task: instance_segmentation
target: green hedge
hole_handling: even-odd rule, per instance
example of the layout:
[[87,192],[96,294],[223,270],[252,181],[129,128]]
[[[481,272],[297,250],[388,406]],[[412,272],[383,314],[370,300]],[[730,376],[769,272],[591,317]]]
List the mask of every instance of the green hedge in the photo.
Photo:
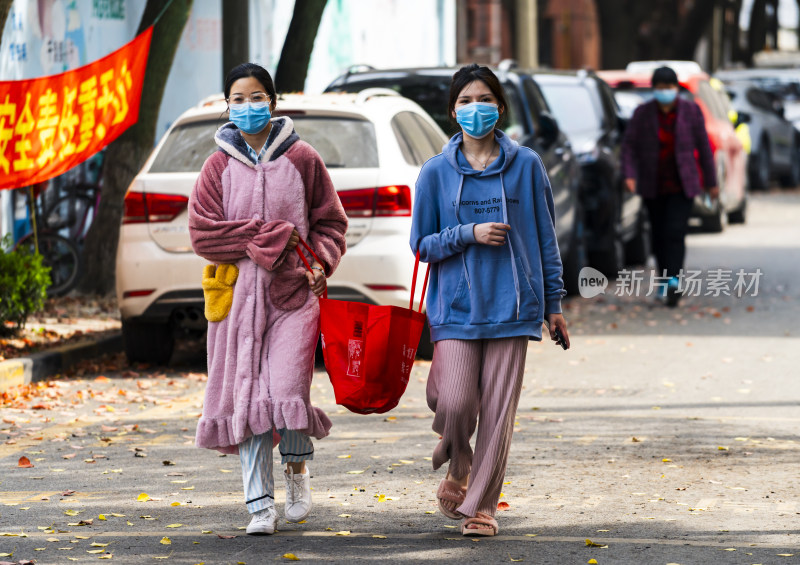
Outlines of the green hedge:
[[10,236],[5,236],[0,247],[0,334],[11,334],[23,327],[29,315],[43,308],[46,297],[46,290],[51,284],[49,273],[50,269],[42,264],[42,256],[33,254],[23,248],[16,250],[11,250],[11,241]]

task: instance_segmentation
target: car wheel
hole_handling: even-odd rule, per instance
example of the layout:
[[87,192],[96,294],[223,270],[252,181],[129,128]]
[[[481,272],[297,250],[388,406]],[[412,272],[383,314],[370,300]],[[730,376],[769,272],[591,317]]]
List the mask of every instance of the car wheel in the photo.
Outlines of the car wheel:
[[428,321],[426,319],[417,352],[417,357],[424,360],[433,360],[434,345],[431,341],[431,335]]
[[782,187],[787,188],[794,188],[800,186],[800,148],[797,147],[800,143],[796,143],[796,145],[791,162],[791,166],[790,171],[786,174],[781,176],[780,181]]
[[576,296],[579,292],[579,276],[580,272],[588,263],[588,255],[583,210],[579,204],[576,208],[576,223],[569,254],[564,261],[563,270],[565,288],[568,294]]
[[125,353],[129,362],[140,362],[156,364],[167,364],[171,357],[174,347],[174,337],[171,325],[167,323],[150,323],[127,320],[122,320],[122,334]]
[[628,265],[646,265],[649,258],[652,252],[652,227],[646,209],[643,205],[639,211],[636,234],[626,247],[626,261]]
[[769,182],[771,174],[771,170],[770,153],[768,143],[764,140],[761,145],[759,152],[750,157],[753,161],[753,165],[750,170],[750,187],[754,190],[765,190],[769,188]]
[[746,217],[747,199],[743,198],[741,205],[737,209],[733,211],[728,214],[728,220],[730,224],[744,224],[746,221]]

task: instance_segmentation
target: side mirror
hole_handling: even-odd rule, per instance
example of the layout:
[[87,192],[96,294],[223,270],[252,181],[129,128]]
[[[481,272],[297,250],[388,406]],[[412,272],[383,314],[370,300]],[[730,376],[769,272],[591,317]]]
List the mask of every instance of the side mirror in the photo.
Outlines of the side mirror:
[[543,111],[539,117],[539,130],[538,135],[540,142],[543,147],[547,148],[554,144],[557,140],[560,132],[559,126],[555,118],[548,111]]
[[750,114],[743,112],[738,112],[738,115],[736,123],[737,126],[743,124],[749,123],[751,121],[751,117]]

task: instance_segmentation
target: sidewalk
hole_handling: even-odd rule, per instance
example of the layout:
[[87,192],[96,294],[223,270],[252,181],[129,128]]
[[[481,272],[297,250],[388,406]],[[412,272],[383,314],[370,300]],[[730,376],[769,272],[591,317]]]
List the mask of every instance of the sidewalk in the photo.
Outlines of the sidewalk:
[[44,310],[29,318],[21,335],[0,340],[0,395],[13,387],[47,379],[63,373],[80,361],[122,351],[121,325],[115,299],[89,299],[74,297],[64,297],[48,300]]

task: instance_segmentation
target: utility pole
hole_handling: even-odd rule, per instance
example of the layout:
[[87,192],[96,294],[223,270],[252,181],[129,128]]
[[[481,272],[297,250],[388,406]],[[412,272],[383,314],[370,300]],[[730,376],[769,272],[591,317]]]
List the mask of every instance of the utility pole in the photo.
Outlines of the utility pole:
[[230,70],[241,63],[249,62],[249,0],[220,0],[222,11],[222,84],[224,85],[225,78]]

